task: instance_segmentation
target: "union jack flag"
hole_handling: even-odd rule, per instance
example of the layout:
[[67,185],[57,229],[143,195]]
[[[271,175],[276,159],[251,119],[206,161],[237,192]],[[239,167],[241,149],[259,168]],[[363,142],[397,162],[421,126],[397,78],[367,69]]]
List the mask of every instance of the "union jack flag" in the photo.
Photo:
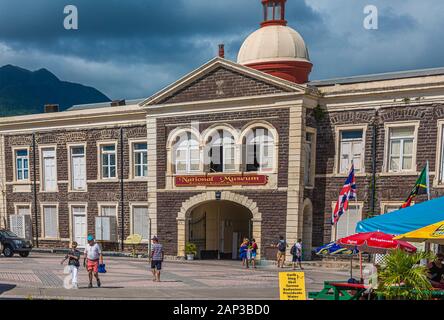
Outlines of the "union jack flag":
[[338,201],[335,207],[332,218],[332,225],[336,225],[340,218],[348,208],[349,201],[356,199],[357,195],[356,181],[355,176],[354,166],[353,163],[348,177],[339,195]]

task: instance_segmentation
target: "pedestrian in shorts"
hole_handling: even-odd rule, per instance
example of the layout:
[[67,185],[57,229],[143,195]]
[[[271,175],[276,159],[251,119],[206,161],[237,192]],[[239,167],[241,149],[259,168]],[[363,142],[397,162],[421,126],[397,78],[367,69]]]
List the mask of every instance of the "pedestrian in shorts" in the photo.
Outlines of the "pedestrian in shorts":
[[160,244],[158,238],[153,236],[152,240],[153,244],[151,252],[151,266],[153,277],[153,281],[156,282],[161,282],[160,278],[162,266],[162,263],[164,259],[164,252],[162,244]]

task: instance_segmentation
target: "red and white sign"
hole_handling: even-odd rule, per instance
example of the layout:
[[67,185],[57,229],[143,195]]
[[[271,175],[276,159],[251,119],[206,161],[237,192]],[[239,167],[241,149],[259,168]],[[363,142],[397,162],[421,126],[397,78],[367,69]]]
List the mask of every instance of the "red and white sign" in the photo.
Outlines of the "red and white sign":
[[206,176],[175,176],[175,185],[178,187],[208,186],[234,186],[238,185],[245,186],[255,186],[266,185],[268,182],[268,176],[264,175],[210,175]]

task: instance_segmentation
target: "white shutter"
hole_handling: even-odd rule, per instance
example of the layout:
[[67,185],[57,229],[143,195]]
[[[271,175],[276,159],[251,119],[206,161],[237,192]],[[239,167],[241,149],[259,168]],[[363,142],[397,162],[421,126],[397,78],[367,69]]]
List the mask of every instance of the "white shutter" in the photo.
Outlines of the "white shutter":
[[355,167],[355,171],[358,172],[360,172],[362,168],[362,159],[363,149],[362,142],[360,141],[355,141],[354,143],[353,141],[352,148],[353,162]]
[[149,235],[147,234],[149,233],[148,210],[146,207],[134,207],[133,212],[133,233],[141,235],[144,240],[148,240]]
[[25,236],[25,225],[24,216],[16,215],[10,215],[10,228],[13,233],[22,238],[26,237]]
[[43,166],[44,186],[44,190],[47,191],[55,191],[56,189],[56,171],[55,154],[55,150],[43,150],[42,154],[43,156]]
[[73,189],[76,190],[84,190],[86,187],[86,169],[85,156],[83,155],[81,156],[74,156],[73,159]]
[[342,142],[341,145],[340,167],[340,173],[347,173],[349,169],[351,149],[351,142]]
[[357,225],[362,219],[359,213],[359,207],[358,207],[354,205],[349,205],[349,209],[342,215],[338,223],[336,228],[337,232],[337,239],[338,239],[352,235],[356,233],[355,230]]
[[47,206],[49,207],[44,207],[44,216],[45,222],[44,220],[45,230],[45,237],[48,238],[57,238],[57,216],[56,207],[52,206]]

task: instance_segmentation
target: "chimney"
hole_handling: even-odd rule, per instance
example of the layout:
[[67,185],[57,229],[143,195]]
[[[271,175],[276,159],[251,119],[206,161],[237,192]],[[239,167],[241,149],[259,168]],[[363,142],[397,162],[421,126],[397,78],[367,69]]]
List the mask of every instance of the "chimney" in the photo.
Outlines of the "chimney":
[[124,100],[115,100],[111,102],[111,106],[114,107],[120,106],[124,106],[126,105],[126,101]]
[[219,57],[221,58],[225,58],[225,53],[224,44],[219,44]]
[[44,113],[52,113],[59,112],[59,105],[57,104],[45,104],[44,107]]

